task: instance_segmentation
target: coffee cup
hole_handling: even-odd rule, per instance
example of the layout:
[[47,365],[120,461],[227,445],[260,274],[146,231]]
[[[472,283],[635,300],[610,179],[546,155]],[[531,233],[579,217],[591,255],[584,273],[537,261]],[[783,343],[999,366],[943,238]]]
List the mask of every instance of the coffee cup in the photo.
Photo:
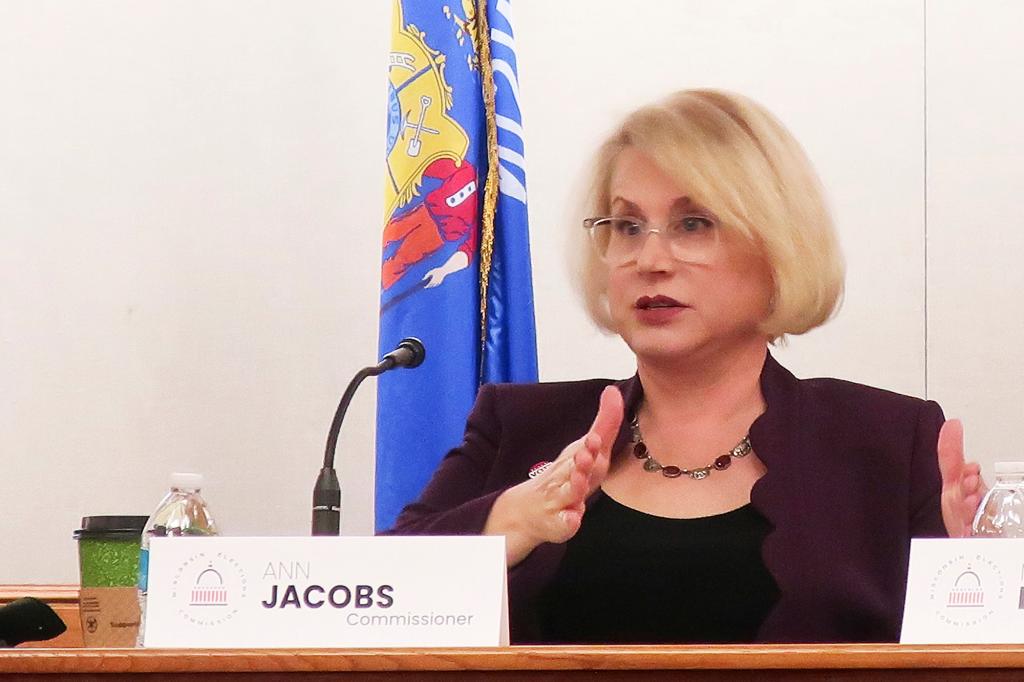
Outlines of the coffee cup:
[[80,615],[85,647],[135,647],[140,618],[137,589],[138,570],[141,536],[147,520],[147,516],[90,516],[82,518],[82,527],[72,534],[78,542],[80,577]]

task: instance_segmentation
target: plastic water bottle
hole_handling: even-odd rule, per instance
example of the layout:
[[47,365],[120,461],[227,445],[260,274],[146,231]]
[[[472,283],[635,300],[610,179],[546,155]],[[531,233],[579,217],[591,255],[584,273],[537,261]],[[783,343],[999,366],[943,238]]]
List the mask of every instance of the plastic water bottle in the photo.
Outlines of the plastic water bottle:
[[995,464],[996,479],[995,484],[988,492],[979,507],[972,525],[973,535],[977,537],[992,537],[1015,538],[1024,537],[1024,462],[999,462]]
[[215,522],[206,503],[200,495],[200,490],[203,484],[203,478],[200,474],[188,473],[173,473],[170,480],[170,490],[147,521],[141,540],[139,567],[138,589],[140,613],[140,622],[137,646],[142,646],[146,619],[146,603],[148,591],[148,577],[150,540],[154,537],[209,536],[218,534]]

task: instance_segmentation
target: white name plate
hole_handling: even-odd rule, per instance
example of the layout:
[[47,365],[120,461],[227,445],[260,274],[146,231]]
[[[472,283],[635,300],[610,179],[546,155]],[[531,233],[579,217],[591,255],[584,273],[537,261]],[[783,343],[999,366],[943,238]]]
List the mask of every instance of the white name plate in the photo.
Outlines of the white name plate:
[[505,547],[503,537],[462,536],[458,537],[418,537],[154,538],[150,548],[149,583],[144,639],[146,647],[271,648],[316,647],[495,646],[507,643]]
[[1024,643],[1024,539],[965,538],[961,539],[912,539],[906,600],[901,639],[902,644],[945,644]]

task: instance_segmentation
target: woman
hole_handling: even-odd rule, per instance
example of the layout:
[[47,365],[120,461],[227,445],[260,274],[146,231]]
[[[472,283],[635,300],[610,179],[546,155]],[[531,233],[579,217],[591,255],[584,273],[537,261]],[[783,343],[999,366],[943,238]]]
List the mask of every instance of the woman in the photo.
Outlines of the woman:
[[600,149],[594,171],[593,204],[581,278],[588,309],[597,323],[621,336],[637,357],[637,375],[628,380],[484,386],[468,422],[464,443],[447,455],[419,500],[405,508],[392,532],[406,534],[500,534],[506,537],[513,642],[716,642],[881,641],[898,639],[911,537],[964,536],[984,488],[977,463],[964,463],[960,423],[945,423],[938,404],[834,379],[798,380],[774,360],[766,348],[786,335],[803,333],[830,319],[842,291],[843,265],[816,175],[795,140],[767,111],[745,97],[717,91],[684,91],[632,114]]

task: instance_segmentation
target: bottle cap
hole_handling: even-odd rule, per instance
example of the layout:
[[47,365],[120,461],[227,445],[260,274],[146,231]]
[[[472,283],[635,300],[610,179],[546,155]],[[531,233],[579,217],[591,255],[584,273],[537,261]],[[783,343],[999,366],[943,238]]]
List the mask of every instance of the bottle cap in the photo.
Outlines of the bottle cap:
[[1005,474],[1024,474],[1024,461],[1002,461],[1000,462],[996,462],[994,467],[996,475]]
[[195,473],[172,473],[170,479],[171,487],[180,489],[195,490],[201,489],[203,485],[203,475]]

